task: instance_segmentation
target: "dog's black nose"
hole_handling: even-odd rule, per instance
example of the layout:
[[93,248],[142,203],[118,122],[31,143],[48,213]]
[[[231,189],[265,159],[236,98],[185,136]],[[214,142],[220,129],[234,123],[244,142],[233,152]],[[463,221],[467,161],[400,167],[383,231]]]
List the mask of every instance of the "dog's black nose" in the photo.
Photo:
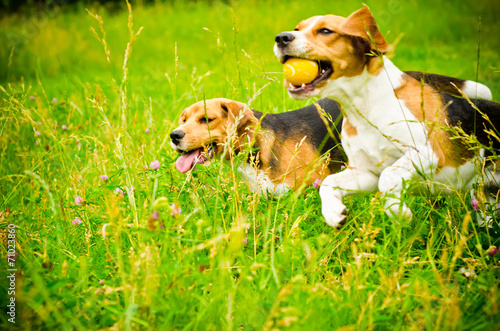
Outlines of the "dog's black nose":
[[171,132],[170,137],[173,143],[176,144],[180,141],[179,140],[183,138],[185,134],[183,131],[179,130],[175,130]]
[[286,47],[289,43],[295,39],[295,38],[292,33],[287,32],[283,32],[283,33],[278,34],[275,39],[276,43],[277,43],[278,47],[282,48]]

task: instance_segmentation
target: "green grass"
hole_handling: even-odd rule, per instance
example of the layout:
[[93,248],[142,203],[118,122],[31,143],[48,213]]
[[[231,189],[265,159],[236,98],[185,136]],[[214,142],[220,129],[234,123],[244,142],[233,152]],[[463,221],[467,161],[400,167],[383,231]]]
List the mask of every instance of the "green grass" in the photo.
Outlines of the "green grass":
[[[282,84],[281,66],[271,53],[275,34],[293,28],[297,22],[312,15],[331,13],[346,15],[362,6],[359,2],[249,1],[228,4],[218,3],[159,4],[133,7],[133,33],[144,27],[133,43],[126,65],[128,75],[124,78],[123,64],[130,35],[126,10],[110,13],[102,8],[88,8],[102,17],[109,62],[102,44],[92,35],[91,26],[102,39],[99,23],[82,8],[46,11],[35,17],[11,16],[0,19],[0,146],[0,226],[3,230],[2,270],[7,270],[8,224],[16,225],[16,325],[21,329],[301,329],[305,330],[426,329],[492,330],[500,328],[499,255],[489,256],[488,248],[500,245],[499,228],[477,228],[469,195],[456,195],[436,201],[421,197],[408,197],[408,203],[416,215],[410,224],[398,224],[386,217],[378,194],[345,199],[350,212],[347,224],[339,230],[330,229],[321,218],[319,192],[310,186],[302,195],[290,193],[281,198],[269,199],[252,194],[235,170],[238,164],[216,161],[187,175],[178,173],[173,164],[177,156],[169,147],[167,138],[183,108],[203,98],[226,97],[245,102],[252,100],[251,107],[266,112],[279,112],[305,105],[287,97]],[[500,101],[498,5],[494,2],[398,1],[386,3],[367,1],[389,43],[400,38],[393,61],[403,70],[420,70],[477,80],[491,87],[496,101]],[[6,312],[8,284],[3,276],[0,288],[3,308]],[[12,326],[5,312],[0,313],[1,326]],[[481,15],[480,60],[478,65],[478,24]],[[477,276],[466,278],[460,269],[472,269]],[[148,167],[154,159],[161,162],[158,172]],[[181,207],[181,215],[171,214],[173,203]],[[160,220],[151,219],[152,210],[159,210]],[[84,205],[75,205],[75,196],[82,196]],[[106,173],[107,182],[98,178]],[[71,224],[78,217],[82,224]]]

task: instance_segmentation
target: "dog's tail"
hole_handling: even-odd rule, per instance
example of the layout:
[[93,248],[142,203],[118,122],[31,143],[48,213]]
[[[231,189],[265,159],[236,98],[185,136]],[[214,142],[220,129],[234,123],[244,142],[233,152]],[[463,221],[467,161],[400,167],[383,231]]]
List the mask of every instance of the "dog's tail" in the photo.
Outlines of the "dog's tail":
[[487,100],[492,100],[492,93],[490,89],[485,85],[480,83],[468,80],[466,80],[465,79],[463,87],[459,87],[464,93],[466,95],[471,99],[476,98]]
[[[406,73],[419,81],[423,78],[425,83],[431,86],[437,90],[454,96],[461,96],[459,92],[456,88],[457,87],[468,97],[472,99],[477,98],[487,100],[492,100],[492,94],[490,89],[486,85],[469,80],[464,80],[452,77],[434,74],[426,73],[415,71],[407,71]],[[455,85],[454,87],[451,83]]]

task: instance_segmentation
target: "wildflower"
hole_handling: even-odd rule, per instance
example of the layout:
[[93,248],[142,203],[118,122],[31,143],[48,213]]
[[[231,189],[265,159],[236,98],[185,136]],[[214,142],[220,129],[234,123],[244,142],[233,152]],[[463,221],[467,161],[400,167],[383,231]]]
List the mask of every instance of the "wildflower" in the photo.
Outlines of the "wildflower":
[[151,162],[150,167],[154,170],[158,170],[160,167],[160,162],[158,160],[154,160],[156,161]]
[[118,187],[115,189],[115,194],[123,196],[124,194],[123,190]]
[[52,101],[54,104],[57,103],[57,99],[55,98],[53,98]]
[[36,129],[35,134],[36,136],[40,136],[42,134],[37,130]]
[[149,128],[146,128],[145,131],[148,135],[150,132]]
[[498,249],[494,246],[492,246],[487,250],[487,254],[490,256],[492,256],[498,253]]
[[61,128],[63,130],[68,130],[68,127],[66,125],[62,125]]
[[476,211],[480,210],[479,205],[479,201],[477,199],[473,198],[471,200],[471,205],[474,211]]
[[151,215],[152,218],[156,220],[159,219],[159,215],[158,211],[154,211]]
[[313,183],[313,187],[317,189],[319,188],[322,182],[322,180],[318,178],[319,179],[316,179]]
[[80,220],[77,216],[72,222],[73,225],[76,226],[82,223],[81,218]]
[[173,203],[170,207],[171,211],[172,210],[170,215],[174,217],[178,217],[181,213],[181,207],[177,203]]
[[79,206],[83,205],[84,202],[82,197],[80,196],[76,196],[74,201],[76,205],[80,205]]
[[99,284],[104,284],[104,280],[101,279],[99,282]]
[[76,141],[78,150],[80,150],[81,146],[80,140],[77,138],[76,137]]
[[30,97],[30,100],[34,100],[35,98],[32,94]]
[[36,123],[40,126],[41,126],[44,124],[40,121],[39,121]]
[[340,168],[340,170],[343,170],[347,167],[345,165],[341,165]]
[[243,244],[248,244],[248,242],[247,237],[244,237],[242,241]]
[[101,175],[99,177],[101,181],[106,181],[110,178],[105,174]]

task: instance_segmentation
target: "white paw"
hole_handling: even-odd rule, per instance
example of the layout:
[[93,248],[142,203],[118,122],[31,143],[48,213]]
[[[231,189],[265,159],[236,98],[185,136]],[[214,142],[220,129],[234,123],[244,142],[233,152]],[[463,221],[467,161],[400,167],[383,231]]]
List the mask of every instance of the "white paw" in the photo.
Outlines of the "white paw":
[[322,213],[325,220],[328,225],[334,228],[337,228],[345,222],[347,215],[347,211],[346,207],[342,202],[342,196],[330,188],[327,184],[327,180],[333,176],[330,176],[322,183],[325,184],[320,187],[320,195],[322,203]]
[[322,213],[325,220],[328,225],[334,228],[337,228],[345,223],[347,216],[347,211],[346,206],[340,203],[335,206],[327,206],[323,205],[322,208]]

